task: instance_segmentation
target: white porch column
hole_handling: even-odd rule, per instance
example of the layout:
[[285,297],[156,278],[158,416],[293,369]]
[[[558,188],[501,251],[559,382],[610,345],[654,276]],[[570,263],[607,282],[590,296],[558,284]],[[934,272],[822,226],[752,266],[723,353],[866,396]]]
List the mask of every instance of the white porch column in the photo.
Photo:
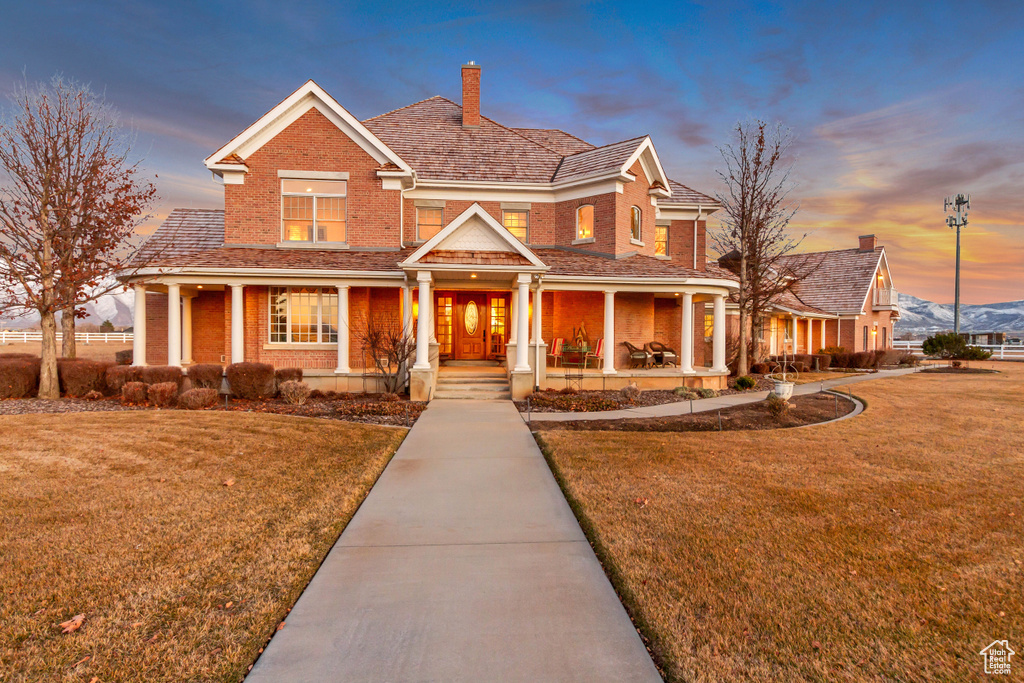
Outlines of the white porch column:
[[431,369],[429,354],[430,327],[431,275],[430,271],[417,271],[417,280],[419,287],[416,350],[416,361],[413,369],[422,370],[427,370]]
[[185,294],[182,299],[182,364],[190,364],[193,362],[192,355],[192,307],[193,294]]
[[412,333],[412,287],[408,285],[402,286],[402,322],[404,334],[406,338],[411,337]]
[[133,365],[140,366],[146,366],[146,286],[141,284],[134,284],[134,291],[135,301],[133,315]]
[[168,284],[168,356],[167,365],[172,366],[181,366],[182,347],[181,324],[181,300],[179,284]]
[[517,344],[518,328],[518,297],[514,289],[511,296],[510,327],[508,344]]
[[516,351],[516,363],[513,371],[529,371],[529,294],[530,283],[532,278],[529,274],[520,274],[517,279],[518,287],[518,306],[517,310],[518,322],[518,330],[522,332],[523,339],[520,344],[517,340]]
[[615,374],[616,370],[614,365],[615,335],[615,314],[614,310],[615,300],[615,290],[605,290],[604,313],[603,374]]
[[335,373],[350,373],[349,358],[350,328],[349,321],[349,285],[343,284],[337,284],[337,349],[338,361]]
[[791,332],[790,337],[792,341],[792,354],[796,355],[798,348],[797,350],[798,336],[798,318],[794,314],[791,318]]
[[822,318],[821,325],[821,329],[820,340],[822,349],[826,348],[826,332],[827,320]]
[[539,345],[543,344],[542,333],[542,291],[539,286],[534,292],[533,311],[533,320],[532,343]]
[[726,358],[726,326],[725,303],[725,296],[721,294],[715,294],[713,302],[713,363],[712,370],[719,372],[727,371]]
[[231,292],[231,363],[239,363],[244,361],[244,314],[243,299],[244,285],[238,284],[230,284]]
[[813,343],[813,324],[814,322],[812,318],[807,318],[807,354],[814,354]]
[[693,366],[694,335],[693,322],[693,297],[692,293],[684,293],[682,296],[682,318],[680,343],[681,347],[680,352],[680,369],[683,374],[692,374],[695,372]]

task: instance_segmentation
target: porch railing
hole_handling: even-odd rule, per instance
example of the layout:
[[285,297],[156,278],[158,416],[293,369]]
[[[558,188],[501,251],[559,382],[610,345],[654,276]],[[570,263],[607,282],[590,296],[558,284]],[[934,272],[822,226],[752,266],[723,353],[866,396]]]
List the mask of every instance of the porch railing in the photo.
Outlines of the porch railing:
[[894,288],[876,288],[874,291],[874,306],[898,306],[898,291]]

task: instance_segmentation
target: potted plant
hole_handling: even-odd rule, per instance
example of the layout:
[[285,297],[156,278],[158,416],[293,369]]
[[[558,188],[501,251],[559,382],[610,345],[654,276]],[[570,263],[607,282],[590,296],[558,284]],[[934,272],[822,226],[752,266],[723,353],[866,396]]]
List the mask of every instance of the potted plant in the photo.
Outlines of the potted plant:
[[790,381],[787,374],[788,360],[785,351],[783,349],[781,376],[777,373],[772,376],[774,384],[772,393],[787,402],[793,393],[794,387],[794,382]]

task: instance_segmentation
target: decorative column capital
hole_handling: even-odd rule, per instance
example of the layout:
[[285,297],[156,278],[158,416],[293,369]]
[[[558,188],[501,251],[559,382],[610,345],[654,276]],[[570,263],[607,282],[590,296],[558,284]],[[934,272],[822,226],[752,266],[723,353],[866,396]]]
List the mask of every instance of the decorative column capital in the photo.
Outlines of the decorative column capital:
[[422,283],[429,284],[432,280],[432,273],[429,271],[422,270],[417,272],[417,282]]
[[334,287],[340,291],[343,290],[347,290],[351,288],[351,285],[347,283],[336,283]]
[[520,273],[517,277],[517,283],[519,286],[528,285],[532,282],[532,275],[528,273]]

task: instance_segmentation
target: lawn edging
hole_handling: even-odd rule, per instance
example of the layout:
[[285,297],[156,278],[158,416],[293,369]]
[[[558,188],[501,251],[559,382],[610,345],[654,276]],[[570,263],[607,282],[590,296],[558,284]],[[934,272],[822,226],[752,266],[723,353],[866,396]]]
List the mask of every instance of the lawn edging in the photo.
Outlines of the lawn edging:
[[538,432],[532,432],[553,476],[596,556],[626,612],[639,634],[660,675],[665,678],[664,656],[660,653],[665,651],[662,640],[637,607],[638,599],[628,587],[621,571],[610,553],[601,541],[595,526],[585,513],[579,500],[568,490],[565,479],[552,456],[552,449]]

